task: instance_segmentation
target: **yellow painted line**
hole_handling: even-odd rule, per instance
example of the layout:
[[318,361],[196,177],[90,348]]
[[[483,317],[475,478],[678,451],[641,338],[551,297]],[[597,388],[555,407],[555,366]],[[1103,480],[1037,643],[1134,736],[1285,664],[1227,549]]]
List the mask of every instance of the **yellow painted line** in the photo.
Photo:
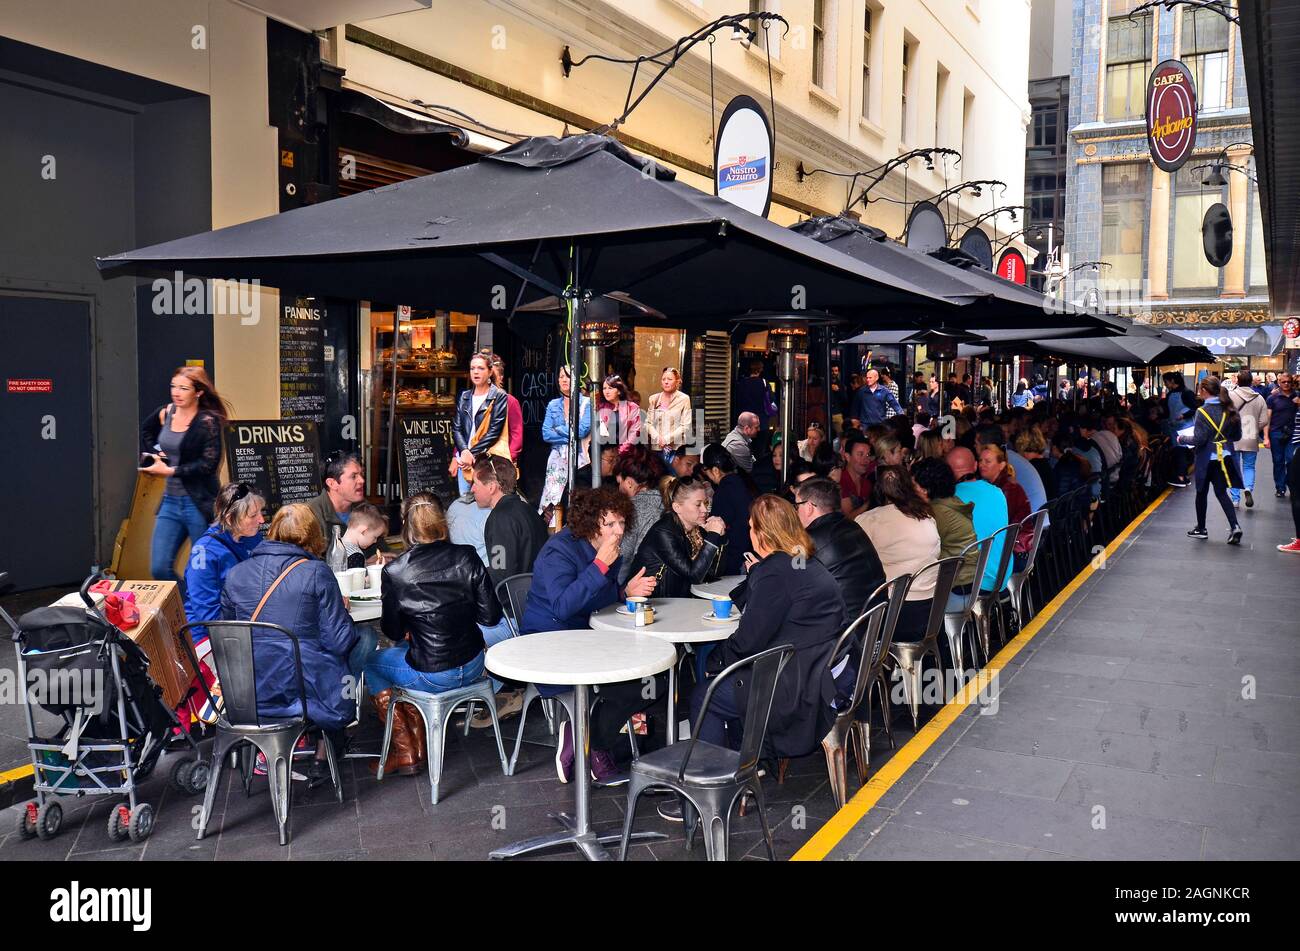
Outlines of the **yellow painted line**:
[[[945,731],[978,696],[987,689],[996,674],[1022,650],[1095,572],[1094,559],[1027,625],[953,698],[879,770],[859,790],[793,857],[791,861],[818,861],[824,859],[898,780],[942,736]],[[1167,489],[1118,535],[1104,550],[1104,557],[1109,558],[1140,524],[1146,520],[1173,492]]]
[[6,771],[0,772],[0,784],[11,783],[26,777],[32,775],[34,771],[32,764],[29,764]]

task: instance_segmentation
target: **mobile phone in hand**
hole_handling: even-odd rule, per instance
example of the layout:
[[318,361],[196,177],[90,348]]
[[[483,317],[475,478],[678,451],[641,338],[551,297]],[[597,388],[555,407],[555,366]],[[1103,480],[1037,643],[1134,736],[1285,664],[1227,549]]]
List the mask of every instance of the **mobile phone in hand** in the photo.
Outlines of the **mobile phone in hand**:
[[152,466],[156,460],[156,456],[148,453],[141,453],[138,465],[138,469],[146,469]]

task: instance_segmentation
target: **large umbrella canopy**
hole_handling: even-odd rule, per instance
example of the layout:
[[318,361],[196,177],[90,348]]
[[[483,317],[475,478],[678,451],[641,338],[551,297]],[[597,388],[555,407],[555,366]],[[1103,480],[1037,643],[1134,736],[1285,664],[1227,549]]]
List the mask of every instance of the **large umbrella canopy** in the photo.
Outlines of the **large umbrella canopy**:
[[[960,318],[962,328],[1015,329],[1050,327],[1082,329],[1122,325],[1117,318],[1094,314],[976,268],[964,268],[890,240],[883,231],[845,216],[826,216],[792,224],[791,230],[812,238],[861,262],[906,275],[909,281],[931,288],[952,300],[968,302]],[[889,328],[872,316],[870,332]]]
[[751,309],[821,309],[849,315],[881,310],[938,320],[960,308],[938,293],[882,266],[860,262],[676,180],[674,173],[632,153],[609,137],[586,134],[564,138],[541,137],[525,140],[476,163],[246,223],[99,259],[102,271],[260,280],[263,284],[326,296],[376,300],[485,313],[512,304],[525,279],[529,281],[525,302],[564,291],[576,267],[577,286],[599,294],[617,290],[675,318],[733,316]]
[[[1214,358],[1204,347],[1163,332],[1152,335],[1100,338],[1042,339],[1027,341],[1016,346],[1016,350],[1064,362],[1097,366],[1120,366],[1165,365],[1193,362],[1213,362]],[[959,349],[959,356],[986,356],[989,348],[981,346]]]

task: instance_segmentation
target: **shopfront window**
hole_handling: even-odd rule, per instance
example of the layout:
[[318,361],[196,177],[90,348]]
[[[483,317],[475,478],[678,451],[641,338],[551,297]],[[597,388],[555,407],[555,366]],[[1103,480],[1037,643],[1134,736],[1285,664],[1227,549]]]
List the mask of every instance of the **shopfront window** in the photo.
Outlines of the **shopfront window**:
[[1174,174],[1174,211],[1172,253],[1172,285],[1175,292],[1214,295],[1218,290],[1220,269],[1210,264],[1205,255],[1201,226],[1206,212],[1215,202],[1225,201],[1224,188],[1213,188],[1202,185],[1201,180],[1205,170],[1194,170],[1193,163],[1189,163]]
[[1249,284],[1251,294],[1266,294],[1268,282],[1262,218],[1259,201],[1258,192],[1252,189],[1249,253]]
[[1145,89],[1152,45],[1152,18],[1149,12],[1131,15],[1131,11],[1137,4],[1131,0],[1109,0],[1106,45],[1106,82],[1105,119],[1111,121],[1141,118],[1145,113]]
[[1142,260],[1146,234],[1146,213],[1148,197],[1148,166],[1144,163],[1127,163],[1104,166],[1102,170],[1102,208],[1101,260],[1111,265],[1102,275],[1105,280],[1140,280],[1143,275]]
[[1184,9],[1181,29],[1182,59],[1194,76],[1199,112],[1210,112],[1225,109],[1228,103],[1229,83],[1228,65],[1229,21],[1213,10]]
[[685,330],[636,327],[634,335],[633,368],[633,379],[628,381],[630,388],[640,393],[640,404],[643,408],[651,396],[661,390],[661,377],[664,367],[674,367],[683,373],[682,388],[689,390],[690,380],[686,378],[684,365],[686,334]]

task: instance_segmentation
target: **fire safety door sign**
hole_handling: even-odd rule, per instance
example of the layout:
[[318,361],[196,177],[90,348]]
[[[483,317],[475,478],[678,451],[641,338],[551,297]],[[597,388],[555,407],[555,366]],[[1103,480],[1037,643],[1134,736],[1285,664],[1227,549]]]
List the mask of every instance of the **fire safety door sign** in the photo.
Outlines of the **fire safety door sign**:
[[7,393],[51,393],[53,389],[53,383],[52,379],[32,378],[7,378]]

